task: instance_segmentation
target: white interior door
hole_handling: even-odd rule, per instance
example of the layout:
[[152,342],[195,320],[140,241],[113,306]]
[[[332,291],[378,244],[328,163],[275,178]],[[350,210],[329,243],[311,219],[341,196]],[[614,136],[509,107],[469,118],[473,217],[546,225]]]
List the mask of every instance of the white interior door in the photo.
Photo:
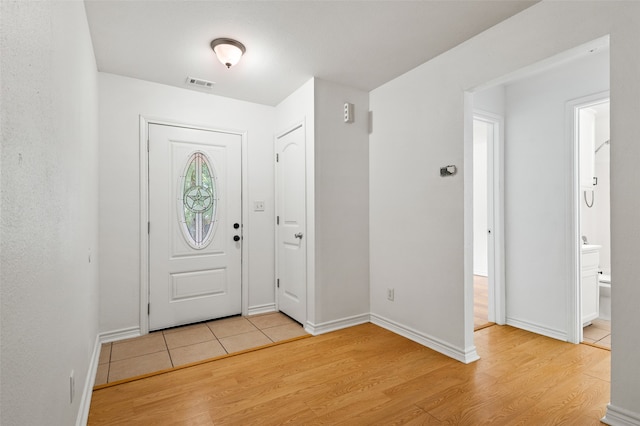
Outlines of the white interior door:
[[277,224],[277,292],[279,310],[302,324],[306,323],[306,288],[307,284],[306,275],[306,206],[305,139],[304,128],[302,125],[276,138],[277,165],[276,170]]
[[149,329],[154,330],[242,313],[241,312],[241,135],[154,124],[149,124]]

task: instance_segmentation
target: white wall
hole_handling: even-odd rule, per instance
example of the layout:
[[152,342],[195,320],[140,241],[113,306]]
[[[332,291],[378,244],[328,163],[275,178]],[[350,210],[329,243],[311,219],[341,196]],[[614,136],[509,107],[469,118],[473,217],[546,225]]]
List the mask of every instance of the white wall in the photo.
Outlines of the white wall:
[[[80,401],[85,390],[89,396],[94,377],[88,377],[98,329],[98,106],[97,72],[83,2],[4,2],[0,4],[2,98],[1,205],[0,301],[1,305],[0,424],[5,425],[70,425],[82,420]],[[75,378],[75,399],[70,403],[69,376],[73,369]]]
[[[368,93],[319,79],[311,79],[277,106],[276,134],[282,133],[301,121],[306,125],[307,229],[305,236],[307,247],[307,327],[314,332],[322,332],[332,328],[338,323],[342,326],[369,316],[368,210]],[[355,104],[355,121],[351,125],[343,122],[343,106],[346,101]]]
[[139,115],[184,123],[247,132],[248,146],[248,192],[249,206],[253,206],[253,201],[260,200],[265,202],[265,212],[249,211],[249,223],[244,225],[249,238],[247,249],[249,265],[248,290],[249,309],[274,305],[274,255],[273,134],[274,108],[109,74],[99,73],[100,101],[100,242],[101,259],[100,268],[100,331],[107,332],[140,327],[140,202]]
[[489,113],[504,118],[505,112],[505,89],[504,85],[496,85],[473,93],[473,107],[474,111]]
[[[315,217],[316,239],[316,278],[315,282],[316,300],[316,325],[363,315],[368,318],[369,308],[369,161],[368,118],[369,108],[368,93],[319,79],[315,79]],[[354,123],[344,123],[343,108],[345,102],[354,103]]]
[[305,127],[306,181],[306,208],[307,214],[305,238],[302,240],[306,243],[307,255],[307,270],[306,274],[307,280],[307,326],[315,324],[316,312],[315,287],[315,243],[316,239],[315,220],[315,156],[314,152],[315,136],[314,95],[315,79],[312,78],[276,106],[275,129],[275,136],[279,135],[289,130],[300,123],[304,123]]
[[573,261],[568,255],[577,242],[572,241],[571,215],[573,207],[572,172],[573,143],[568,136],[567,102],[609,89],[609,52],[605,50],[564,64],[535,76],[506,85],[505,160],[505,196],[506,304],[507,322],[565,340],[568,333],[568,289],[572,280]]
[[[637,305],[640,300],[640,286],[636,285],[640,270],[640,244],[640,223],[637,219],[640,203],[640,144],[636,143],[640,130],[640,50],[636,47],[640,34],[640,4],[632,2],[541,2],[432,60],[371,92],[370,105],[374,119],[370,145],[370,225],[371,303],[372,315],[386,318],[419,336],[429,338],[428,343],[463,357],[472,350],[472,306],[468,302],[472,287],[472,263],[465,256],[465,248],[471,249],[472,216],[464,216],[465,206],[472,206],[472,198],[464,192],[463,175],[440,179],[437,168],[449,164],[461,165],[465,154],[471,145],[471,137],[464,133],[465,99],[464,92],[589,41],[611,34],[611,58],[612,140],[617,142],[611,146],[612,164],[612,269],[615,273],[616,289],[612,296],[613,330],[611,405],[608,418],[629,411],[639,418],[640,377],[636,354],[640,352],[640,318],[637,314]],[[391,284],[396,286],[396,302],[387,302],[385,289]]]

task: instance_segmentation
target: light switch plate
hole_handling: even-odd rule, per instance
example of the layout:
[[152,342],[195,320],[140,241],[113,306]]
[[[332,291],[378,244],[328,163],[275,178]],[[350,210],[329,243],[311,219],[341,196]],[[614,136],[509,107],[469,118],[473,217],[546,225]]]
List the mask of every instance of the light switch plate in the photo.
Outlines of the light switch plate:
[[265,209],[265,205],[264,201],[255,201],[254,204],[254,211],[264,211]]

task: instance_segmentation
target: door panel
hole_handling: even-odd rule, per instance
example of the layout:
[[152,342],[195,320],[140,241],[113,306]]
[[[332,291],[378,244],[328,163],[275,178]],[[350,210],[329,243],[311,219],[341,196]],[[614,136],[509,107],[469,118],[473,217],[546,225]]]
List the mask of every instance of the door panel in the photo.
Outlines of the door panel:
[[241,136],[232,134],[152,124],[149,127],[149,263],[150,271],[149,300],[150,304],[149,325],[151,330],[164,328],[241,313],[241,239],[234,241],[234,235],[240,237],[241,228],[236,230],[232,225],[241,221]]
[[302,324],[306,322],[306,226],[306,199],[305,148],[304,127],[301,126],[277,138],[276,143],[276,152],[278,156],[276,179],[277,196],[277,212],[279,223],[277,227],[277,273],[279,282],[277,292],[279,310]]

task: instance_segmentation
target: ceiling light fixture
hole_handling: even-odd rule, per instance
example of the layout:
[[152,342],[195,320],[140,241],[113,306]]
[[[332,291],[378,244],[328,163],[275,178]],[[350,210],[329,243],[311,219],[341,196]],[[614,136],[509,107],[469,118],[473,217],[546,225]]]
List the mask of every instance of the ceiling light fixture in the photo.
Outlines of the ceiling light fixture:
[[237,64],[246,50],[245,46],[241,43],[235,40],[228,38],[216,38],[211,43],[211,47],[222,64],[223,64],[228,68]]

